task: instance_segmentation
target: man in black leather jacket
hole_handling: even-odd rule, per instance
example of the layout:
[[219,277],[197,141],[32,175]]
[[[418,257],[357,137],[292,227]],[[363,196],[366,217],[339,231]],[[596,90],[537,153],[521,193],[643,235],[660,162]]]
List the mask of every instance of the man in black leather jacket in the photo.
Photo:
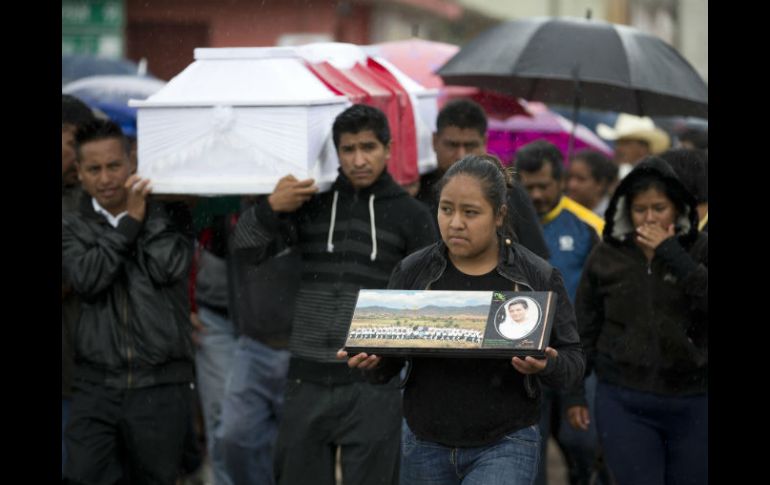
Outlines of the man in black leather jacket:
[[133,483],[175,483],[182,455],[184,438],[190,416],[191,383],[193,374],[187,283],[192,251],[192,240],[183,227],[189,228],[189,212],[184,208],[149,200],[150,182],[136,175],[128,154],[126,140],[117,124],[99,120],[82,127],[76,137],[78,175],[85,191],[78,211],[62,217],[62,249],[63,267],[82,303],[82,313],[74,328],[75,358],[74,396],[66,438],[69,455],[64,475],[73,483],[113,483],[122,477]]

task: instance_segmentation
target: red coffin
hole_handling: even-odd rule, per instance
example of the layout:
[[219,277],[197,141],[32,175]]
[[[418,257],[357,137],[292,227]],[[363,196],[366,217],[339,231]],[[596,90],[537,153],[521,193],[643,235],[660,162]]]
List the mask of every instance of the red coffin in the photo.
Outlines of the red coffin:
[[338,69],[326,61],[318,63],[307,63],[307,67],[330,89],[337,94],[346,96],[354,103],[360,103],[376,107],[384,112],[388,119],[391,132],[391,154],[388,164],[388,170],[396,182],[402,185],[410,184],[419,180],[417,147],[413,108],[408,93],[392,74],[384,67],[372,58],[368,58],[366,66],[358,62],[348,69]]

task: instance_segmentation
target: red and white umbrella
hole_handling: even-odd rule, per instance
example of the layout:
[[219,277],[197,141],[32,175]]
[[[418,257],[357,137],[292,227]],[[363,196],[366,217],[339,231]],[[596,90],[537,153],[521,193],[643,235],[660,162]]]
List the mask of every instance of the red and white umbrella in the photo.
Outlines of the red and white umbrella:
[[494,91],[480,89],[475,87],[447,86],[435,72],[459,51],[460,47],[453,44],[425,40],[417,38],[412,38],[406,40],[386,42],[364,47],[368,54],[375,57],[379,56],[391,63],[411,78],[426,88],[440,89],[438,101],[440,108],[449,100],[459,98],[469,98],[479,103],[484,109],[489,117],[494,118],[504,119],[514,115],[528,115],[527,109],[517,98]]

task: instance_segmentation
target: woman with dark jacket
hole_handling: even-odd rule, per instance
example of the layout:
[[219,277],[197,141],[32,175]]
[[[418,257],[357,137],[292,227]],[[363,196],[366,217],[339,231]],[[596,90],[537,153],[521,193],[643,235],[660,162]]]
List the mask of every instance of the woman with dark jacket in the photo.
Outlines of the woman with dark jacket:
[[[411,358],[403,399],[406,422],[402,441],[401,484],[531,484],[537,472],[540,436],[538,427],[541,381],[556,388],[566,388],[578,384],[583,375],[584,361],[577,334],[575,318],[560,273],[541,258],[501,234],[507,211],[505,203],[509,177],[495,157],[471,155],[454,164],[445,174],[439,188],[438,222],[442,240],[405,258],[395,268],[388,285],[389,289],[551,291],[558,295],[552,335],[544,359],[527,358],[493,359]],[[382,383],[399,373],[406,360],[402,358],[388,358],[362,353],[348,359],[348,366],[362,368],[372,381]],[[341,350],[337,357],[346,358],[347,354]]]
[[[656,157],[647,157],[623,180],[613,196],[607,211],[603,239],[588,258],[576,296],[576,311],[581,340],[587,359],[587,374],[595,368],[599,380],[595,400],[597,425],[608,465],[620,485],[707,483],[708,345],[708,234],[698,233],[698,217],[695,200],[665,161]],[[588,411],[578,392],[568,412],[571,424],[578,428],[587,428]]]

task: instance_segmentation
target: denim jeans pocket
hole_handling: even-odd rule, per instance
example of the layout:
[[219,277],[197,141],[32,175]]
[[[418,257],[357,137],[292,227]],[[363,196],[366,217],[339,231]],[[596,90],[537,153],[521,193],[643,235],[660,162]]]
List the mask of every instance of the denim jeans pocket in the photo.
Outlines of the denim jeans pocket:
[[410,450],[417,447],[422,448],[445,449],[450,449],[442,444],[436,442],[423,440],[416,436],[412,430],[407,427],[409,426],[402,426],[402,442],[404,447],[409,447]]
[[402,448],[404,453],[407,454],[416,447],[416,438],[413,433],[409,430],[405,424],[402,424],[402,432],[401,436],[402,442]]
[[503,440],[514,441],[523,444],[535,447],[539,447],[541,441],[541,437],[538,425],[535,424],[505,435]]

